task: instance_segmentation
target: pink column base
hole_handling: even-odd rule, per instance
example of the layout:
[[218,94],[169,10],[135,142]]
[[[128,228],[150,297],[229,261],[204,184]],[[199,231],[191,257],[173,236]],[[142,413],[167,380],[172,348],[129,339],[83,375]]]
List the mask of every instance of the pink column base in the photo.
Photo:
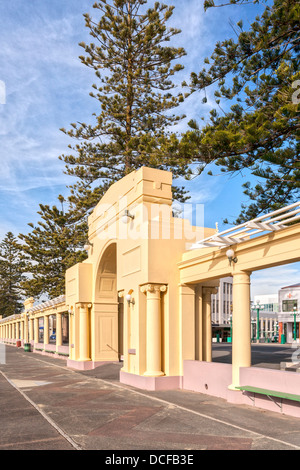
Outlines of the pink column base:
[[153,377],[138,375],[126,372],[121,370],[120,373],[120,382],[140,389],[147,390],[167,390],[178,389],[182,388],[182,376],[161,376]]
[[67,362],[67,367],[71,369],[80,370],[91,370],[102,365],[111,363],[113,361],[78,361],[70,359],[68,359]]

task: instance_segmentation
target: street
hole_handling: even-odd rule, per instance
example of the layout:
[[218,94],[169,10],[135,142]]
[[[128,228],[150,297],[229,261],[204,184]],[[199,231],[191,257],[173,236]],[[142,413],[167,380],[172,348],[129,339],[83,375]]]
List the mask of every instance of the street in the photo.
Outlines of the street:
[[[224,400],[207,395],[183,390],[157,391],[153,392],[136,389],[119,383],[118,379],[121,363],[108,363],[90,371],[75,371],[67,368],[65,360],[51,358],[8,346],[6,350],[6,363],[0,365],[0,450],[103,450],[99,457],[111,456],[111,452],[131,451],[133,457],[135,452],[150,451],[165,455],[165,451],[176,452],[195,452],[201,450],[300,450],[300,419],[243,405],[233,405]],[[230,360],[230,345],[217,344],[213,347],[215,359]],[[272,357],[281,358],[289,354],[289,347],[271,346]],[[254,348],[256,360],[265,361],[269,346],[262,345]]]
[[[293,358],[300,362],[300,344],[293,348],[291,344],[286,344],[284,345],[276,343],[251,343],[251,357],[252,365],[258,367],[263,367],[267,368],[280,369],[280,363],[283,362],[291,363]],[[213,355],[213,362],[230,363],[232,359],[231,355],[232,347],[231,343],[212,343]]]

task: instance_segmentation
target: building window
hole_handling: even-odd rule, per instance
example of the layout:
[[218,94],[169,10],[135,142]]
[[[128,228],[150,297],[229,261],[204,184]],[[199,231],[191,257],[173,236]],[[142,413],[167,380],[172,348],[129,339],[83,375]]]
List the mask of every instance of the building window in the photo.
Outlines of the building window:
[[297,300],[283,300],[282,303],[282,311],[285,312],[292,312],[294,307],[298,308],[297,307]]

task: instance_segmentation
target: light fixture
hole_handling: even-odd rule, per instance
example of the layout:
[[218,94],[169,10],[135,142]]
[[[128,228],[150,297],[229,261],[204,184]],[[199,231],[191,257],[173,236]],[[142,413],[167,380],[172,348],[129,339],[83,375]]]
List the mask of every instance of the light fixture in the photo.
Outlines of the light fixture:
[[251,307],[252,310],[256,310],[257,314],[256,319],[256,342],[259,343],[260,338],[260,334],[259,317],[259,312],[264,309],[264,305],[261,305],[259,300],[257,300],[255,305],[254,303]]
[[226,251],[226,255],[228,258],[230,266],[232,262],[236,263],[237,262],[237,258],[234,256],[235,254],[233,250],[234,249],[229,249]]
[[251,307],[251,309],[256,310],[263,310],[265,308],[264,305],[261,305],[259,300],[255,303],[257,304],[253,304]]
[[127,294],[126,297],[126,299],[128,303],[129,306],[130,304],[131,302],[134,306],[135,302],[133,298],[132,298],[131,294]]
[[87,240],[84,246],[84,250],[87,251],[89,251],[90,247],[93,247],[93,244]]
[[129,210],[125,210],[123,215],[122,216],[122,222],[125,224],[129,223],[130,219],[132,220],[134,219],[134,215],[132,214],[130,214]]

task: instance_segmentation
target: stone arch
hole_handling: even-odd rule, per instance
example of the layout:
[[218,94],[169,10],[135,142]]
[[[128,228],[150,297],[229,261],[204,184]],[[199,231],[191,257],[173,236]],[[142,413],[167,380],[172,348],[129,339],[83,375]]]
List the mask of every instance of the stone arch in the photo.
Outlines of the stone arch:
[[114,242],[105,247],[103,251],[100,256],[96,273],[95,287],[94,296],[95,302],[112,300],[117,301],[117,258],[117,244]]
[[94,305],[93,326],[92,331],[94,331],[92,348],[94,349],[94,356],[96,361],[105,361],[120,360],[122,353],[122,339],[123,333],[122,329],[123,321],[123,312],[121,304],[119,301],[117,287],[117,242],[111,242],[105,246],[99,258],[98,264],[95,277],[94,294]]

